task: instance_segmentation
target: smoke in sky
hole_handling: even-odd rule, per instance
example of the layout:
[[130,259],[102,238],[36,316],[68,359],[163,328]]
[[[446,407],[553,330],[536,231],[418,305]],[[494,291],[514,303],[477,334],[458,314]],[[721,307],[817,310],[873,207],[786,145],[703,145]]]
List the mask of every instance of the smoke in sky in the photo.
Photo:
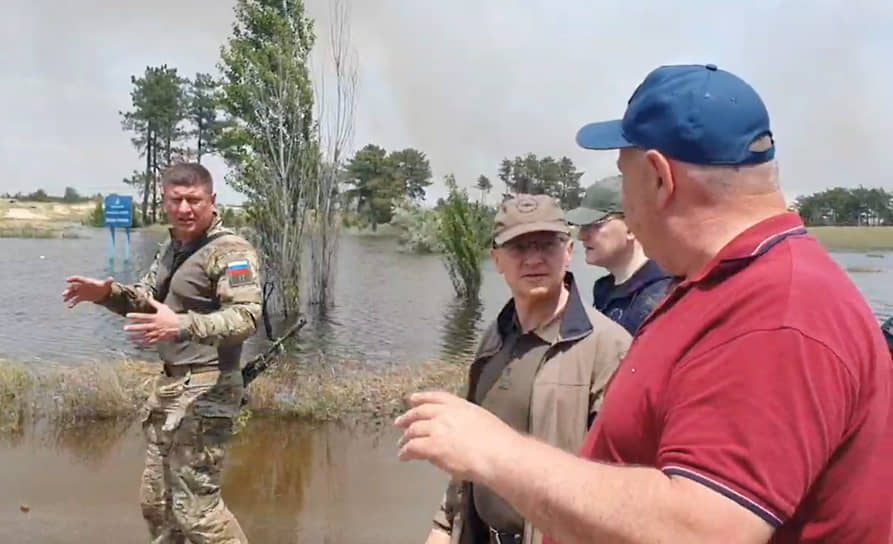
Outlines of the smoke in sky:
[[[671,4],[660,2],[503,0],[436,2],[409,0],[351,0],[353,39],[361,67],[354,148],[373,142],[388,148],[417,147],[429,155],[437,182],[430,192],[431,200],[443,194],[442,177],[451,171],[468,186],[483,172],[501,189],[495,173],[501,159],[529,152],[554,156],[569,155],[585,173],[584,184],[614,173],[616,153],[583,151],[574,144],[575,131],[585,122],[620,116],[631,92],[648,71],[660,64],[683,62],[714,63],[749,80],[763,96],[772,116],[785,192],[791,197],[835,185],[893,186],[883,160],[893,125],[893,75],[885,68],[893,50],[893,5],[885,2],[775,1],[734,3],[693,0]],[[32,190],[38,186],[59,194],[67,184],[86,192],[106,191],[142,164],[120,127],[118,111],[129,107],[129,75],[141,73],[147,64],[168,63],[185,74],[213,70],[232,21],[232,4],[220,0],[162,1],[147,4],[106,1],[78,2],[16,0],[4,4],[0,27],[0,113],[5,130],[0,133],[0,191]],[[307,9],[317,20],[320,48],[317,61],[323,58],[327,41],[328,0],[308,0]],[[210,161],[213,173],[220,179],[226,171],[221,161]],[[239,201],[239,195],[223,187],[223,202]]]

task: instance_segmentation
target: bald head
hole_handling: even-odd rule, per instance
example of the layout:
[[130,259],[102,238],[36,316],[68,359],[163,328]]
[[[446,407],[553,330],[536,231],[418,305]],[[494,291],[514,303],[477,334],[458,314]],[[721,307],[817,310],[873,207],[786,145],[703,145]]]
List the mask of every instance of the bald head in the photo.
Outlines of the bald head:
[[674,274],[685,275],[696,272],[707,260],[736,235],[758,221],[785,211],[784,197],[779,187],[777,163],[773,160],[754,165],[732,166],[698,165],[670,159],[659,151],[628,148],[621,150],[618,166],[623,174],[623,197],[626,222],[649,256]]

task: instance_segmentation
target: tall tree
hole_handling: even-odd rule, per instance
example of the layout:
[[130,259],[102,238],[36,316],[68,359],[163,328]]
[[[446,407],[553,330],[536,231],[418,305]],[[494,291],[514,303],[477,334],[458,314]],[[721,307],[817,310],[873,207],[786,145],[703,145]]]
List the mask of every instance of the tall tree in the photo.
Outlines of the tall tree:
[[419,201],[424,199],[426,192],[426,188],[432,184],[431,178],[432,174],[429,162],[424,153],[416,149],[408,148],[393,152],[389,156],[393,174],[398,185],[402,186],[403,193],[412,201]]
[[157,67],[147,66],[142,77],[131,76],[133,88],[131,92],[132,110],[128,112],[122,112],[122,126],[135,134],[131,140],[140,153],[146,157],[146,173],[142,207],[143,217],[147,217],[148,207],[151,198],[152,209],[150,221],[157,222],[157,204],[159,197],[157,182],[159,171],[173,163],[174,157],[180,154],[178,144],[183,135],[181,124],[186,116],[186,102],[183,81],[177,74],[177,69],[162,65]]
[[431,171],[429,162],[424,153],[416,149],[409,148],[389,153],[384,149],[374,144],[368,144],[357,152],[353,158],[347,163],[345,171],[345,182],[354,187],[347,191],[347,197],[356,204],[357,210],[375,230],[378,224],[390,222],[394,208],[400,200],[407,199],[416,203],[424,198],[426,193],[425,188],[431,184]]
[[80,202],[84,200],[79,194],[77,190],[73,187],[66,187],[63,195],[62,201],[68,203],[76,203]]
[[507,157],[501,161],[498,171],[498,178],[505,184],[505,190],[503,194],[503,199],[507,198],[514,192],[514,182],[512,176],[513,164]]
[[312,21],[305,14],[303,1],[298,0],[237,0],[234,8],[236,20],[232,34],[221,52],[224,81],[222,85],[222,107],[230,118],[217,143],[230,168],[228,183],[247,196],[246,212],[256,227],[258,247],[265,264],[266,276],[280,283],[279,300],[286,312],[298,309],[300,304],[302,241],[321,161],[314,112],[314,96],[308,68],[309,59],[315,39]]
[[333,0],[331,4],[329,35],[331,69],[334,74],[334,87],[331,98],[323,75],[318,95],[319,140],[324,159],[314,191],[313,206],[314,227],[311,234],[311,276],[310,301],[321,314],[334,303],[335,265],[340,226],[337,215],[339,199],[339,184],[346,159],[345,152],[352,140],[354,127],[358,70],[356,52],[351,48],[350,10],[343,0]]
[[145,172],[134,170],[131,175],[122,179],[123,183],[131,187],[136,191],[137,195],[141,198],[145,196],[146,179],[147,177]]
[[583,173],[578,171],[570,158],[564,157],[556,161],[551,155],[539,159],[534,153],[529,153],[523,156],[518,156],[511,160],[504,158],[499,167],[499,177],[505,184],[509,194],[525,193],[536,194],[546,194],[558,200],[563,207],[568,208],[576,207],[579,203],[583,193],[579,181]]
[[478,178],[476,183],[476,187],[481,191],[481,201],[483,202],[485,199],[485,195],[489,194],[492,189],[492,184],[488,177],[482,174]]
[[881,188],[867,189],[861,186],[853,189],[836,187],[810,195],[798,197],[795,202],[795,206],[801,216],[806,223],[812,225],[870,225],[893,224],[893,193],[888,192]]
[[571,209],[576,208],[580,204],[584,191],[580,184],[580,180],[584,172],[578,172],[575,166],[570,158],[563,156],[558,162],[558,182],[554,196],[559,200],[566,209]]
[[179,145],[186,132],[182,126],[187,114],[186,81],[179,76],[176,68],[170,68],[163,64],[155,73],[154,86],[152,98],[156,101],[153,108],[158,121],[159,150],[162,154],[162,162],[159,166],[164,169],[170,166],[183,152]]
[[143,218],[147,218],[149,200],[155,181],[155,169],[153,160],[157,134],[157,124],[152,115],[149,97],[149,83],[151,79],[151,68],[147,67],[143,77],[131,76],[131,96],[132,110],[128,112],[119,112],[122,117],[122,126],[125,130],[135,133],[131,140],[141,156],[145,156],[146,161],[143,181],[141,210]]
[[347,196],[356,204],[358,213],[368,221],[374,231],[378,224],[386,223],[391,220],[394,199],[400,196],[400,188],[393,173],[393,163],[389,158],[386,150],[374,144],[368,144],[356,152],[353,158],[348,161],[345,171],[345,182],[354,187],[347,192]]
[[218,119],[219,85],[209,73],[196,73],[195,77],[188,83],[187,100],[187,112],[192,128],[187,134],[195,140],[196,148],[195,155],[197,162],[201,163],[202,157],[209,153],[213,153],[215,149],[215,140],[220,128],[220,123]]

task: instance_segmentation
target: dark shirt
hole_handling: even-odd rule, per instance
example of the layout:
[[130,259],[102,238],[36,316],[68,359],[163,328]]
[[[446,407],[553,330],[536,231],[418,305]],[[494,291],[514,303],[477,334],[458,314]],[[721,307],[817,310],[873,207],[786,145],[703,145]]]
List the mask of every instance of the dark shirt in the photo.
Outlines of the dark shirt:
[[893,317],[888,318],[881,327],[883,331],[892,355],[893,353]]
[[611,274],[600,278],[595,282],[593,290],[594,307],[611,319],[623,326],[631,335],[635,335],[640,325],[671,289],[675,279],[650,259],[625,282],[615,286],[615,277]]

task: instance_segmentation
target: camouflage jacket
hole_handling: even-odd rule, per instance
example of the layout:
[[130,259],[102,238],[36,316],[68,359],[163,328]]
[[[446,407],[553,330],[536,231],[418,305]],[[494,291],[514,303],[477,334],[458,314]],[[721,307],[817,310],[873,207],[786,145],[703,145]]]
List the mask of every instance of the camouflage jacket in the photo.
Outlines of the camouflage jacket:
[[[219,233],[225,233],[208,242],[186,259],[173,275],[163,302],[180,316],[180,337],[158,344],[160,358],[167,364],[219,364],[221,368],[238,368],[243,342],[254,333],[261,314],[262,294],[259,275],[259,260],[255,250],[248,241],[224,228],[218,216],[204,236],[209,237]],[[110,296],[99,304],[121,315],[131,312],[154,313],[148,299],[159,297],[159,287],[168,275],[177,254],[189,251],[196,246],[183,246],[172,238],[162,245],[147,273],[134,286],[113,283]]]

